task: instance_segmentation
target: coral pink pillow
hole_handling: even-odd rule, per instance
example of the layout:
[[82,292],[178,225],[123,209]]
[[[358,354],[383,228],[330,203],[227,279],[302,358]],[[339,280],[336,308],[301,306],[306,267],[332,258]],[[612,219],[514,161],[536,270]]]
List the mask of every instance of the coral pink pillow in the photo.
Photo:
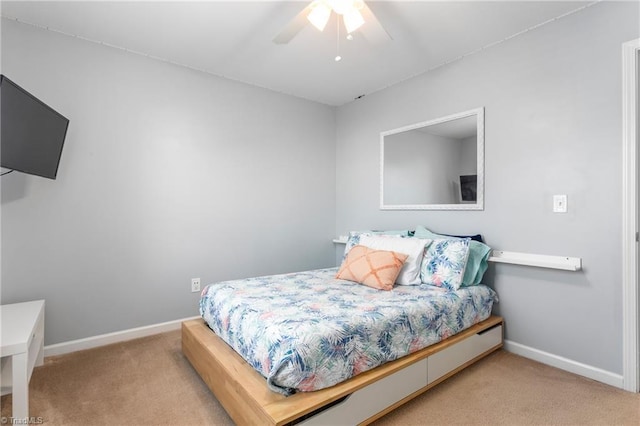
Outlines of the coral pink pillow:
[[377,250],[371,249],[361,245],[357,245],[351,249],[342,264],[335,278],[352,281],[382,290],[391,290],[402,267],[408,255],[391,251]]

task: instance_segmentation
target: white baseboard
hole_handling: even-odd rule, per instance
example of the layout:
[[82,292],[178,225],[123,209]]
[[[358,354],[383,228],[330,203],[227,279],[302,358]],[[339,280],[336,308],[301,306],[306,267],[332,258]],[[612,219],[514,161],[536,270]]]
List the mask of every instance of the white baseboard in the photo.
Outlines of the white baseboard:
[[[199,318],[201,317],[197,316],[172,321],[105,334],[46,346],[44,348],[45,357],[59,355],[125,341],[160,333],[179,329],[183,321]],[[507,340],[504,340],[504,350],[533,360],[619,388],[623,388],[623,376],[591,366]]]
[[547,365],[554,367],[607,384],[619,388],[623,388],[623,376],[588,365],[580,363],[570,359],[562,357],[507,340],[504,340],[504,349],[509,352],[522,356]]
[[179,329],[182,322],[200,317],[196,316],[162,323],[109,333],[76,340],[44,346],[44,357],[60,355],[81,350],[88,349],[138,338]]

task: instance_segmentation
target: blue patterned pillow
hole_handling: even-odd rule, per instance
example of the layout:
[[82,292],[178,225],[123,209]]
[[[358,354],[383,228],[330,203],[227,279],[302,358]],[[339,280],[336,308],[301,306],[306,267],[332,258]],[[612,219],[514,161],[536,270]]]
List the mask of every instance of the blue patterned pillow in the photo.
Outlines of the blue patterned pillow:
[[465,269],[469,253],[469,238],[465,239],[436,239],[431,242],[425,252],[421,268],[421,279],[423,283],[443,288],[452,291],[456,291],[461,287]]
[[[484,274],[488,266],[488,259],[491,253],[491,248],[485,244],[476,240],[472,235],[469,247],[469,255],[462,282],[462,286],[470,286],[480,284]],[[465,237],[457,237],[438,234],[432,232],[423,226],[420,225],[416,227],[414,235],[419,238],[427,239],[448,238],[467,238]]]
[[346,257],[351,249],[356,246],[360,244],[360,237],[364,235],[368,236],[375,235],[391,235],[401,237],[408,237],[409,233],[409,230],[391,231],[381,231],[377,230],[375,231],[370,230],[366,231],[351,231],[348,238],[343,255],[343,262]]
[[360,237],[363,235],[371,235],[371,232],[350,231],[349,236],[345,246],[345,249],[343,255],[343,262],[346,257],[351,249],[356,246],[360,244]]

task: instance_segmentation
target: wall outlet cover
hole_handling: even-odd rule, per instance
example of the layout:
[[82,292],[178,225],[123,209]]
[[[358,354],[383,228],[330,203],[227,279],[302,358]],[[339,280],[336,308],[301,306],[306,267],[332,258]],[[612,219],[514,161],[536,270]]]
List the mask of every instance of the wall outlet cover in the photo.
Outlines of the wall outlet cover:
[[566,194],[563,194],[559,195],[554,195],[553,198],[553,212],[558,213],[566,213],[568,209],[567,202],[567,196]]
[[199,292],[200,290],[200,278],[192,278],[191,283],[191,292]]

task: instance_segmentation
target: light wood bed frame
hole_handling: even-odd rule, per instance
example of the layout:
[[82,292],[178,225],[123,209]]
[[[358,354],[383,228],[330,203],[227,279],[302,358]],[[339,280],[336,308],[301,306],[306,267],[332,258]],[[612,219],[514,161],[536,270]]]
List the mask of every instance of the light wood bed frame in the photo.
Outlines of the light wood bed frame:
[[269,389],[265,379],[238,354],[211,330],[202,319],[186,321],[182,323],[182,349],[184,354],[237,425],[337,424],[368,424],[422,393],[501,347],[503,343],[502,317],[493,316],[460,333],[419,351],[360,374],[346,381],[329,388],[312,392],[301,392],[287,397]]

